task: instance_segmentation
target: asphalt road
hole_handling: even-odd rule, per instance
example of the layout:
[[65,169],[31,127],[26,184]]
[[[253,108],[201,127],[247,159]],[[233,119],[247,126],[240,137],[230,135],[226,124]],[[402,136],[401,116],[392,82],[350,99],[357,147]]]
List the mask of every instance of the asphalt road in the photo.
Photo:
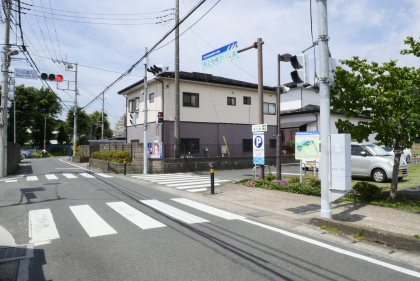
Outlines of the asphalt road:
[[91,173],[64,162],[57,158],[43,159],[31,159],[24,176],[10,182],[0,181],[0,224],[12,232],[18,245],[30,242],[35,244],[35,256],[30,265],[30,280],[256,280],[413,280],[420,277],[418,269],[396,262],[348,249],[273,225],[259,223],[258,220],[216,210],[187,199],[176,200],[189,192],[130,177],[124,179],[118,176]]

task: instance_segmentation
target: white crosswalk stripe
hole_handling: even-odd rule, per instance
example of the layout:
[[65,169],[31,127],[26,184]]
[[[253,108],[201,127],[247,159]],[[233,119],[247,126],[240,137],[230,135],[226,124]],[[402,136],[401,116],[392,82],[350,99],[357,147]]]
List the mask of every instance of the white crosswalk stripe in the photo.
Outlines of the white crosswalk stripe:
[[67,178],[78,178],[76,176],[70,173],[63,173],[62,175]]
[[45,177],[49,180],[59,179],[54,175],[52,174],[48,175],[45,175]]
[[88,178],[96,178],[94,176],[87,173],[78,173],[82,176]]
[[[209,176],[205,176],[186,174],[157,174],[153,175],[147,175],[131,176],[141,180],[147,181],[158,184],[165,185],[165,186],[183,190],[184,189],[190,192],[196,192],[205,191],[208,189],[202,189],[211,186],[211,181]],[[231,180],[223,180],[215,179],[214,182],[215,182],[214,186],[220,186],[221,183],[225,183]]]
[[[206,223],[210,221],[189,213],[173,206],[180,204],[184,209],[190,208],[218,217],[228,220],[240,220],[246,218],[241,216],[197,202],[184,198],[173,198],[168,204],[155,200],[139,200],[144,205],[139,205],[138,209],[122,201],[105,203],[104,207],[96,206],[104,211],[106,205],[107,205],[114,211],[126,219],[128,224],[132,223],[139,227],[139,231],[163,228],[167,226],[158,220],[158,218],[165,219],[165,214],[177,220],[190,224],[199,223]],[[76,206],[69,206],[68,212],[73,214],[76,220],[68,220],[58,219],[62,223],[70,223],[75,222],[80,224],[88,236],[92,238],[106,235],[117,234],[119,233],[89,205],[78,205]],[[50,243],[55,239],[63,238],[59,234],[50,209],[29,210],[29,229],[30,243],[34,243],[37,246]],[[149,216],[142,212],[141,209],[146,209],[150,207],[155,210],[154,215],[156,217]],[[71,229],[77,232],[78,227],[71,225]],[[63,215],[62,211],[57,215]],[[65,234],[72,235],[70,232]],[[60,229],[66,229],[64,226]]]
[[113,234],[118,233],[107,223],[88,205],[80,205],[78,206],[70,206],[71,211],[72,211],[76,218],[88,234],[90,237],[94,237]]
[[160,202],[157,200],[139,200],[140,202],[149,206],[159,211],[177,219],[189,224],[196,223],[198,223],[209,222],[209,221],[193,215],[176,208],[164,203]]
[[98,173],[96,174],[102,177],[108,178],[112,178],[114,176],[107,175],[102,173]]
[[27,181],[37,181],[38,180],[37,176],[28,176],[27,179]]

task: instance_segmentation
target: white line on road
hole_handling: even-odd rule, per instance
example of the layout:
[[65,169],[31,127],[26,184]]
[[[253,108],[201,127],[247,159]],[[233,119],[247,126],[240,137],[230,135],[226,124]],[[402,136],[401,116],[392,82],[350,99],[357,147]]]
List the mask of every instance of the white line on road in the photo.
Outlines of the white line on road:
[[53,219],[50,209],[41,209],[39,210],[33,210],[29,211],[29,229],[30,243],[34,243],[35,246],[49,244],[51,240],[60,238],[59,234]]
[[139,227],[143,229],[149,229],[161,227],[165,227],[166,225],[148,216],[136,209],[124,202],[113,202],[111,203],[107,203],[110,207],[127,219]]
[[58,169],[85,169],[83,168],[55,168]]
[[108,178],[112,178],[113,176],[108,175],[101,173],[95,173],[98,175],[102,177]]
[[80,205],[78,206],[70,206],[71,211],[72,211],[76,218],[85,230],[90,237],[94,237],[118,233],[108,224],[88,205]]
[[13,180],[17,178],[10,178],[1,180],[0,181],[6,181],[7,182],[9,180]]
[[209,222],[209,221],[193,215],[166,204],[158,201],[156,200],[139,200],[140,202],[149,206],[170,216],[189,224],[196,223]]
[[188,175],[184,175],[166,176],[154,175],[152,176],[132,176],[132,177],[143,180],[166,180],[177,179],[181,179],[187,177],[195,177],[193,176]]
[[[209,187],[212,185],[210,184],[204,184],[202,185],[186,186],[179,186],[174,188],[179,189],[185,189],[196,188],[205,187]],[[215,183],[214,186],[218,186],[221,184]]]
[[95,177],[87,173],[78,173],[82,176],[88,178],[95,178]]
[[48,180],[50,180],[59,179],[54,175],[50,175],[52,174],[48,175],[45,175]]
[[17,180],[7,180],[9,181],[4,181],[7,182],[17,182]]
[[173,198],[175,199],[170,199],[177,202],[191,207],[207,213],[213,215],[229,220],[240,219],[245,219],[246,217],[241,216],[219,209],[210,206],[194,201],[184,198]]
[[62,175],[66,177],[67,178],[78,178],[76,176],[70,173],[63,173]]
[[172,183],[187,181],[192,181],[196,180],[200,181],[208,179],[209,178],[203,177],[184,177],[186,178],[169,179],[164,179],[166,180],[161,179],[155,180],[149,180],[149,182],[155,182],[159,184],[169,183],[174,182]]
[[355,253],[333,246],[327,244],[313,239],[304,237],[290,232],[286,231],[273,227],[246,219],[242,219],[242,221],[262,227],[282,234],[296,239],[304,241],[308,243],[328,249],[333,251],[339,253],[366,261],[375,264],[409,275],[414,276],[420,279],[420,273],[384,262],[375,259],[359,254]]
[[28,176],[27,179],[27,181],[37,181],[38,180],[37,176]]
[[[171,187],[184,186],[188,185],[203,184],[210,183],[210,179],[209,179],[205,181],[191,182],[190,182],[179,184],[181,183],[167,185],[165,186]],[[217,180],[213,181],[216,183],[217,182],[228,182],[231,180],[219,180],[215,181]]]
[[198,188],[200,189],[196,189],[186,190],[189,192],[196,192],[207,191],[207,189],[205,188]]

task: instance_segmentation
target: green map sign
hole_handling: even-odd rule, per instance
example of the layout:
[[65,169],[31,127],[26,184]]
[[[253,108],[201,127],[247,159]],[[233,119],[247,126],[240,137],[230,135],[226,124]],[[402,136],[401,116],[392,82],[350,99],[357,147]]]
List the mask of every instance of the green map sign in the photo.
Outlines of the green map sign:
[[298,160],[315,160],[319,161],[320,156],[319,149],[319,131],[310,131],[308,132],[295,132],[295,158]]

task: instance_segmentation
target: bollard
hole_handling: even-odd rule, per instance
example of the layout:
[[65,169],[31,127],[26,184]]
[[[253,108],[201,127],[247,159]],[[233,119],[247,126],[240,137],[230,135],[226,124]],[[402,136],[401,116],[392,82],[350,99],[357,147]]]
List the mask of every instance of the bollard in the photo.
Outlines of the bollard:
[[211,194],[214,194],[214,167],[212,164],[210,168],[211,182]]
[[124,158],[124,175],[126,175],[126,161]]

